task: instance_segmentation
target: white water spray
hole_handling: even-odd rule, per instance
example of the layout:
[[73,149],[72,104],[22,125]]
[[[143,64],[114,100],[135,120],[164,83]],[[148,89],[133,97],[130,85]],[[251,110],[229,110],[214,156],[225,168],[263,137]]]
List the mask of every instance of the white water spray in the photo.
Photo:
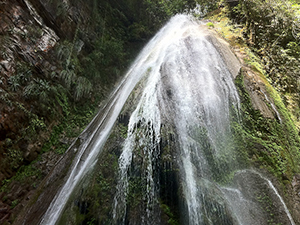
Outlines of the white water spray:
[[[127,98],[135,86],[146,72],[148,68],[145,63],[157,58],[157,49],[163,48],[175,32],[176,34],[176,28],[171,33],[166,26],[152,39],[137,58],[129,70],[124,79],[112,95],[108,104],[103,109],[104,112],[99,123],[96,120],[97,116],[90,124],[96,125],[97,129],[92,134],[88,134],[89,138],[85,142],[80,148],[78,153],[70,170],[71,172],[69,175],[68,179],[60,191],[55,197],[43,218],[40,224],[51,225],[55,224],[58,220],[69,198],[77,184],[81,181],[84,176],[91,169],[90,165],[93,165],[101,151],[101,149],[107,139],[110,132]],[[165,35],[166,32],[170,35]]]
[[[207,32],[199,24],[189,16],[179,15],[173,18],[149,43],[135,61],[122,82],[110,98],[109,102],[91,124],[98,128],[90,134],[84,132],[82,136],[89,136],[79,149],[66,182],[54,199],[40,224],[56,224],[59,219],[72,192],[82,179],[91,169],[95,163],[128,97],[136,85],[141,81],[143,88],[138,102],[133,110],[129,121],[127,137],[124,143],[119,161],[119,174],[117,188],[112,208],[112,219],[114,224],[125,224],[128,207],[129,171],[139,153],[143,156],[139,162],[142,168],[140,172],[145,191],[143,198],[144,214],[141,215],[140,224],[151,225],[160,223],[160,210],[157,210],[159,203],[159,184],[156,183],[154,162],[158,160],[160,154],[161,126],[172,126],[176,134],[178,147],[174,150],[178,156],[179,172],[186,217],[185,224],[193,225],[204,224],[243,224],[250,225],[258,219],[250,217],[244,218],[240,216],[257,208],[256,204],[246,199],[238,189],[232,188],[221,188],[214,180],[217,174],[231,172],[233,167],[237,165],[234,150],[231,146],[230,116],[238,112],[240,103],[237,91],[233,82],[233,78],[220,54],[207,36]],[[283,205],[292,225],[295,225],[281,197],[270,182],[269,187],[274,190],[280,201]]]
[[[144,67],[149,68],[147,82],[143,93],[138,105],[130,118],[128,133],[119,162],[120,172],[120,177],[114,205],[114,218],[124,222],[126,207],[126,198],[128,186],[128,170],[132,162],[133,152],[137,147],[136,141],[137,129],[133,129],[143,118],[146,124],[151,123],[155,141],[158,145],[161,122],[161,116],[174,124],[179,135],[179,144],[182,151],[181,156],[182,169],[185,182],[183,186],[188,212],[189,224],[202,224],[201,188],[197,184],[198,175],[209,177],[210,169],[199,144],[200,140],[195,140],[195,132],[202,129],[206,132],[216,158],[223,156],[227,135],[230,131],[229,113],[230,107],[239,108],[239,99],[232,77],[220,55],[213,45],[206,37],[206,33],[200,29],[200,24],[194,21],[191,17],[180,15],[172,19],[162,32],[163,36],[153,49],[144,63]],[[147,193],[147,200],[155,203],[155,193]],[[148,147],[147,152],[151,160],[152,150],[156,151],[156,147]],[[154,180],[151,176],[153,168],[149,166],[148,171],[150,181]],[[147,141],[140,135],[140,141],[144,146]],[[151,181],[151,190],[154,190],[154,185]],[[148,140],[154,139],[148,135]]]

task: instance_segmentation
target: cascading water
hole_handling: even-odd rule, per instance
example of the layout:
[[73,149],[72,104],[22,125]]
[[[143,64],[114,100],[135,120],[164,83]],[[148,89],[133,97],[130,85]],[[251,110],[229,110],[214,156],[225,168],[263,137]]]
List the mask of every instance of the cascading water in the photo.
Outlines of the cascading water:
[[[125,205],[127,186],[127,174],[133,155],[133,151],[137,148],[142,148],[147,159],[147,184],[152,192],[146,192],[148,204],[152,205],[155,197],[153,180],[153,171],[152,162],[154,157],[159,155],[157,146],[160,139],[161,116],[169,121],[165,121],[175,125],[179,138],[181,153],[182,168],[184,172],[185,182],[184,192],[187,201],[190,224],[201,224],[201,208],[196,177],[201,176],[208,177],[210,168],[202,153],[201,147],[194,136],[198,130],[206,130],[209,141],[213,144],[212,151],[216,151],[215,157],[219,157],[222,151],[220,143],[225,143],[229,128],[229,108],[232,103],[237,110],[240,102],[230,74],[214,46],[207,40],[199,28],[197,23],[191,21],[184,16],[180,16],[173,20],[170,26],[179,25],[179,30],[175,29],[168,32],[174,33],[173,38],[168,40],[168,44],[156,50],[158,55],[153,64],[152,60],[145,63],[144,67],[149,68],[147,83],[138,105],[131,116],[128,127],[129,132],[119,161],[121,174],[116,198],[114,216],[116,217],[117,211],[126,211],[120,209],[120,205]],[[140,122],[145,138],[135,127]],[[154,216],[147,212],[148,221]],[[136,144],[137,134],[140,142]],[[146,144],[150,140],[150,145]]]
[[[116,154],[119,158],[115,192],[111,204],[111,209],[106,224],[167,224],[163,214],[173,217],[164,203],[175,203],[180,215],[174,216],[184,224],[194,225],[203,224],[242,224],[246,225],[267,224],[268,216],[261,212],[256,200],[257,192],[250,194],[249,189],[270,189],[273,194],[280,196],[272,184],[265,178],[256,172],[245,169],[233,176],[233,182],[225,187],[219,184],[225,182],[233,172],[243,168],[242,159],[237,155],[230,127],[231,117],[239,118],[240,102],[232,76],[219,52],[212,43],[205,30],[191,16],[177,15],[151,40],[136,60],[123,81],[112,96],[110,102],[104,109],[103,118],[96,124],[97,128],[82,145],[79,149],[67,181],[55,198],[42,220],[40,224],[61,224],[60,219],[72,194],[78,199],[86,185],[82,185],[84,178],[101,158],[103,148],[120,113],[128,115],[127,135]],[[284,217],[293,225],[294,223],[282,199],[279,198]],[[166,174],[173,174],[172,182]],[[134,101],[125,103],[129,96]],[[169,188],[167,183],[172,183]]]

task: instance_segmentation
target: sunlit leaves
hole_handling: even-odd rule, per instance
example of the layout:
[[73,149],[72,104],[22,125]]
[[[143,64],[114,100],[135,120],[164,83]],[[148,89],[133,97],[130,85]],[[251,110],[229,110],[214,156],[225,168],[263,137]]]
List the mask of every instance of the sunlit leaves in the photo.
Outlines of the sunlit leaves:
[[240,1],[240,3],[236,9],[236,14],[235,14],[239,21],[245,23],[246,31],[244,34],[247,39],[249,44],[252,45],[263,60],[268,74],[272,80],[273,84],[282,92],[293,92],[297,91],[297,81],[299,78],[299,64],[300,52],[299,47],[300,29],[298,12],[298,8],[289,1],[277,0],[269,0],[265,1],[261,0],[249,0],[245,1]]

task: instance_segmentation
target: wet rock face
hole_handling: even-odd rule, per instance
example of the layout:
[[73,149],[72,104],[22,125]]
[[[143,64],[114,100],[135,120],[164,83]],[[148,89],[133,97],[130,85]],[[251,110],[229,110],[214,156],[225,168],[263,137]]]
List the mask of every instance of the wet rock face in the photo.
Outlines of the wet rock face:
[[[45,81],[44,84],[49,84],[48,88],[57,84],[65,85],[57,79],[64,66],[62,61],[53,48],[59,40],[73,41],[76,33],[76,45],[74,49],[74,54],[84,50],[92,52],[92,48],[84,49],[95,37],[95,33],[100,29],[87,25],[91,18],[90,11],[93,3],[84,1],[38,0],[1,0],[0,5],[0,184],[6,179],[13,177],[21,166],[30,164],[40,154],[42,145],[49,137],[51,131],[61,118],[52,118],[63,114],[60,106],[53,101],[50,107],[43,107],[39,100],[39,92],[33,100],[24,94],[26,88],[31,84],[39,86],[39,81]],[[45,177],[56,163],[57,155],[47,158],[47,154],[39,160],[39,165],[34,166],[37,170],[41,170],[42,177]],[[5,201],[4,196],[0,196],[0,204],[4,204],[6,208],[11,208],[13,202],[18,198],[18,205],[23,203],[25,196],[16,197],[13,193],[10,201]],[[33,136],[28,128],[34,121],[38,126],[42,125],[42,129],[36,128]],[[73,141],[61,136],[59,142],[66,146]],[[11,213],[3,210],[5,217],[12,221]],[[33,183],[37,180],[36,187],[40,183],[42,178],[29,179]],[[47,101],[55,99],[52,95]],[[16,159],[12,164],[11,159]],[[17,212],[17,207],[13,210]]]
[[292,196],[293,201],[290,201],[289,204],[291,206],[290,208],[294,219],[297,224],[300,224],[300,187],[300,174],[296,174],[293,178],[291,185],[291,190],[288,190],[289,195]]
[[[34,137],[29,137],[29,126],[34,114],[41,112],[40,104],[24,97],[24,85],[37,78],[42,79],[50,73],[59,71],[58,67],[52,70],[51,69],[56,64],[52,50],[59,39],[56,33],[47,26],[28,1],[8,0],[0,1],[0,184],[2,189],[0,191],[0,224],[7,222],[11,223],[26,202],[30,200],[30,196],[38,184],[41,180],[41,176],[31,175],[27,174],[28,176],[26,181],[19,181],[13,182],[5,187],[5,179],[11,178],[22,165],[30,163],[36,159],[41,150],[42,144],[49,136],[48,131],[43,131],[38,130]],[[56,154],[48,157],[47,154],[41,159],[47,161],[47,165],[44,165],[43,161],[38,165],[33,166],[36,171],[44,176],[49,172],[58,159]],[[46,122],[45,126],[50,125]],[[34,118],[40,118],[40,115]]]
[[58,1],[38,0],[30,0],[31,3],[41,17],[45,22],[47,26],[51,28],[61,37],[67,38],[71,39],[73,36],[77,27],[77,24],[81,18],[82,19],[81,15],[83,11],[78,8],[71,5],[69,1]]
[[59,38],[51,29],[47,27],[43,20],[38,15],[28,1],[21,2],[12,0],[8,1],[2,1],[1,3],[0,20],[1,18],[0,27],[0,38],[2,53],[0,56],[0,60],[2,80],[2,86],[6,83],[3,76],[10,76],[17,72],[16,64],[21,60],[26,62],[34,66],[38,66],[45,61],[45,55],[55,44]]
[[[21,210],[23,210],[24,206],[30,202],[35,198],[34,194],[39,184],[40,180],[43,176],[47,175],[59,159],[61,156],[56,154],[53,152],[48,152],[42,155],[41,160],[33,165],[34,170],[41,171],[34,175],[25,178],[19,177],[18,180],[12,182],[4,188],[4,191],[0,193],[0,224],[5,224],[4,222],[11,224],[14,220],[19,214]],[[35,149],[35,146],[30,146],[29,148]]]
[[[235,187],[239,190],[239,194],[243,196],[244,201],[249,201],[260,206],[259,208],[253,208],[252,214],[255,215],[255,218],[260,218],[261,224],[266,224],[270,221],[276,221],[276,223],[285,224],[291,224],[291,222],[287,215],[287,212],[285,211],[283,202],[281,202],[280,197],[272,183],[266,178],[258,173],[254,171],[248,170],[242,170],[244,171],[237,172],[234,177],[234,183]],[[244,218],[244,221],[247,225],[251,219],[251,215]],[[231,202],[233,198],[230,197]],[[249,224],[254,224],[250,222]],[[243,181],[247,180],[247,182]]]
[[[47,101],[52,101],[53,96],[49,97],[53,91],[48,89],[56,85],[58,76],[62,70],[62,64],[54,49],[57,42],[62,39],[73,40],[77,28],[86,31],[83,27],[87,24],[87,20],[90,18],[89,9],[86,2],[76,3],[76,7],[68,1],[24,0],[4,0],[0,2],[0,181],[11,177],[22,164],[29,163],[37,157],[43,143],[47,139],[43,138],[39,129],[36,129],[36,133],[30,138],[28,128],[34,121],[43,123],[43,128],[47,127],[47,133],[57,122],[50,118],[51,111],[58,111],[57,115],[62,113],[58,106],[54,109],[49,109],[49,103],[42,105],[40,101],[40,93],[31,94],[39,87],[45,87],[47,97]],[[7,158],[8,149],[6,144],[7,140],[11,140],[12,144],[10,148],[17,151],[22,156],[14,169],[5,167],[2,162]],[[74,50],[80,52],[84,44],[82,40],[78,40],[78,47]],[[32,149],[32,145],[37,146]]]
[[268,99],[272,99],[268,97],[267,97],[266,93],[267,93],[265,86],[259,76],[254,73],[250,70],[244,68],[245,72],[244,80],[245,82],[245,86],[248,92],[251,99],[252,104],[254,108],[254,109],[259,110],[264,117],[274,119],[277,117],[276,112],[276,108],[272,108],[267,105],[274,104],[273,102]]

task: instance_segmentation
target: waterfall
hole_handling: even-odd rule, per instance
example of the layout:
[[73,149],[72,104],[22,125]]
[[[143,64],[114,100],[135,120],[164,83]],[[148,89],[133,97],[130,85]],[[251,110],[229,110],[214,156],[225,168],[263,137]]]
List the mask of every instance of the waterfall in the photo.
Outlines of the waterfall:
[[[182,150],[182,168],[184,172],[185,182],[184,193],[187,201],[190,224],[201,224],[201,208],[197,183],[197,176],[209,176],[209,169],[205,158],[201,152],[201,147],[194,138],[194,130],[205,130],[217,159],[224,150],[220,143],[226,143],[226,136],[230,129],[229,118],[230,105],[239,108],[239,99],[231,75],[214,46],[208,41],[196,22],[185,16],[177,16],[168,25],[173,29],[167,30],[173,37],[167,39],[168,43],[164,43],[162,47],[155,49],[156,57],[152,56],[153,61],[145,62],[145,67],[149,69],[147,77],[147,83],[141,98],[135,110],[132,114],[129,123],[128,136],[125,142],[122,154],[119,161],[120,167],[120,181],[118,185],[118,192],[115,199],[114,218],[118,211],[124,213],[126,195],[128,184],[127,176],[135,148],[142,148],[146,149],[145,155],[149,161],[147,165],[147,184],[154,190],[152,160],[154,155],[159,155],[157,145],[159,141],[159,136],[161,124],[161,116],[173,122],[179,135],[179,143]],[[140,132],[133,128],[140,122],[144,131],[151,130],[145,137],[139,136],[141,144],[136,144],[136,132]],[[153,204],[155,194],[147,192],[147,200]],[[154,142],[145,148],[147,140],[154,140]],[[146,216],[150,219],[154,215],[150,214]]]
[[[233,77],[220,53],[210,39],[206,30],[202,28],[201,24],[188,15],[177,15],[170,20],[145,47],[130,68],[124,79],[111,96],[108,103],[90,125],[97,128],[91,133],[83,133],[87,138],[79,148],[66,182],[55,197],[43,218],[40,224],[57,224],[73,192],[100,159],[106,143],[120,114],[129,115],[126,137],[122,143],[118,160],[118,171],[115,191],[111,205],[109,224],[143,224],[148,225],[165,224],[163,214],[173,217],[170,212],[165,212],[161,209],[176,195],[180,203],[177,210],[182,212],[177,216],[182,224],[197,225],[201,224],[250,225],[267,223],[268,216],[260,210],[258,198],[261,190],[270,195],[275,193],[283,209],[284,218],[294,224],[285,204],[273,185],[268,179],[255,172],[244,170],[240,159],[237,155],[231,131],[231,117],[238,118],[240,106],[239,96],[235,87]],[[177,189],[173,190],[161,181],[164,176],[166,180],[169,172],[173,173]],[[138,179],[139,192],[134,194],[135,205],[130,205],[129,200],[132,194],[132,179]],[[231,174],[233,181],[225,184]],[[167,197],[163,197],[161,193],[166,193]],[[251,189],[258,191],[250,193]]]

